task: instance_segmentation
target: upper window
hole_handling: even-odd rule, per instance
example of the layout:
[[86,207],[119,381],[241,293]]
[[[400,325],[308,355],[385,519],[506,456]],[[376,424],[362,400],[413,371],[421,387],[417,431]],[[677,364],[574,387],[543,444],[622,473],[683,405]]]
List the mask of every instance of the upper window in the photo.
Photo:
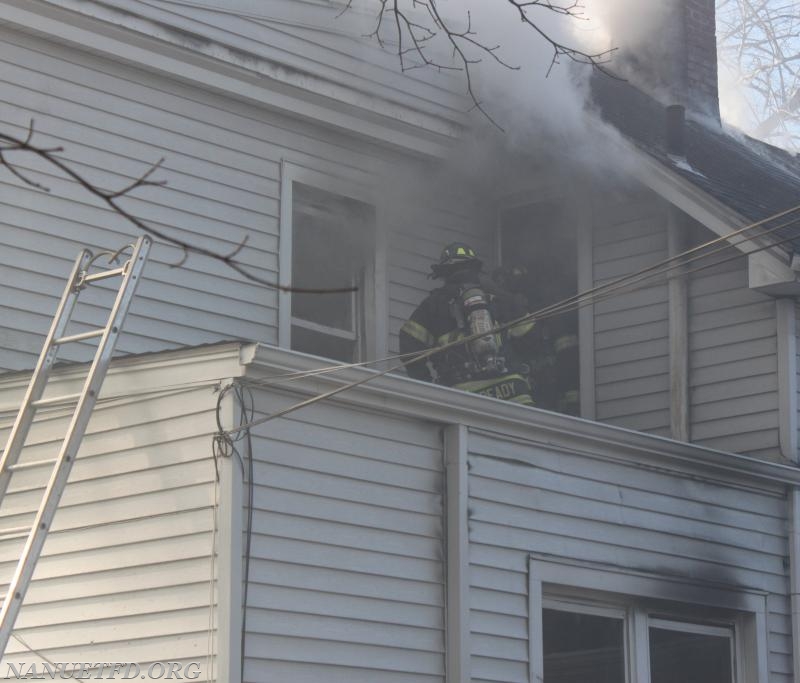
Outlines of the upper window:
[[355,197],[348,185],[309,170],[287,165],[283,175],[280,263],[280,282],[291,285],[293,291],[280,293],[279,345],[303,352],[345,362],[355,362],[376,354],[376,290],[381,288],[376,284],[376,212],[372,205]]
[[291,299],[291,348],[348,362],[362,359],[365,355],[365,319],[364,292],[368,282],[374,248],[372,237],[374,230],[374,210],[367,204],[299,183],[294,183],[292,207],[292,282],[294,287],[324,290],[353,289],[349,292],[329,293],[293,293]]
[[[575,222],[568,219],[562,203],[550,202],[537,202],[503,208],[500,213],[500,246],[501,264],[507,269],[522,273],[515,281],[515,285],[527,298],[530,311],[535,311],[575,296],[578,292],[577,242]],[[537,348],[533,348],[527,361],[531,367],[532,387],[534,399],[538,407],[574,415],[580,414],[578,315],[576,309],[538,321]]]

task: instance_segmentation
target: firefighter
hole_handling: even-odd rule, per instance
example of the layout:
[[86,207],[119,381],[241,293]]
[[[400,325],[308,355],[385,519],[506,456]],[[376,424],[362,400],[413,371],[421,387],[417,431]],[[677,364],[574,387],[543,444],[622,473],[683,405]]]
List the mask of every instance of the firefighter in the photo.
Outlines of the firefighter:
[[[429,277],[443,281],[442,286],[432,291],[415,310],[400,330],[400,353],[424,351],[466,338],[522,316],[527,310],[524,296],[511,294],[482,273],[482,262],[470,246],[459,241],[444,247],[438,263],[432,265]],[[526,368],[514,361],[515,348],[531,335],[533,322],[525,322],[499,333],[489,334],[449,348],[426,359],[407,364],[407,372],[411,378],[434,382],[475,393],[533,406],[531,390]]]

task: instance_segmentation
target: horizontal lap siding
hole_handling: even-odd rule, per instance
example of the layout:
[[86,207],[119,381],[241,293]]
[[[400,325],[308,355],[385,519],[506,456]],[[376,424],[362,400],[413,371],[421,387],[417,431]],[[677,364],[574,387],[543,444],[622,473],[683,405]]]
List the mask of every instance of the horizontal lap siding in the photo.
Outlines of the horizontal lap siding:
[[[328,80],[332,83],[447,119],[461,119],[467,108],[461,78],[445,70],[423,69],[403,71],[395,53],[382,47],[374,37],[367,37],[374,30],[378,13],[375,6],[342,12],[339,6],[304,0],[272,0],[262,3],[230,1],[225,3],[189,4],[139,4],[132,10],[128,0],[111,0],[103,4],[120,8],[127,14],[135,10],[137,16],[157,21],[158,28],[167,40],[196,50],[218,45],[217,53],[236,63],[251,67],[237,50],[273,61],[277,53],[289,71]],[[92,9],[71,0],[55,0],[78,12],[92,13]],[[393,24],[384,21],[383,37],[391,43]],[[124,21],[129,18],[110,15],[112,21]],[[424,22],[426,16],[421,9],[418,16]],[[417,13],[417,8],[411,8],[410,17]],[[230,54],[222,46],[234,47]],[[262,66],[268,70],[271,65],[266,61]]]
[[[615,293],[594,305],[596,417],[600,421],[660,435],[669,435],[669,319],[667,286],[663,279],[643,282],[635,291]],[[638,194],[608,195],[601,206],[596,207],[593,240],[594,279],[597,286],[659,263],[667,257],[666,226],[666,212],[659,198],[653,194],[643,192]]]
[[[55,662],[136,662],[146,671],[148,663],[168,660],[200,663],[203,682],[208,679],[209,632],[214,545],[215,470],[211,450],[215,396],[210,388],[99,403],[94,412],[16,624],[16,632],[31,647]],[[0,528],[30,525],[51,468],[42,465],[15,473],[3,504]],[[54,457],[68,421],[64,412],[40,412],[21,460],[31,462]],[[8,584],[22,546],[22,539],[0,541],[0,584]],[[8,662],[42,662],[12,637],[1,667],[6,671]],[[12,416],[4,414],[2,437],[4,443]]]
[[[277,270],[278,155],[269,144],[270,126],[259,123],[256,114],[191,88],[22,34],[0,33],[0,62],[2,66],[0,111],[11,132],[21,134],[31,118],[35,119],[38,143],[64,146],[64,158],[86,177],[102,187],[123,188],[163,156],[164,162],[153,178],[168,181],[165,188],[142,188],[120,202],[127,210],[151,225],[191,244],[221,252],[231,251],[246,235],[250,238],[239,258],[258,276],[273,280]],[[12,353],[0,357],[0,368],[13,369],[32,365],[75,256],[81,247],[115,249],[140,232],[51,167],[21,155],[18,161],[23,171],[51,189],[48,194],[23,185],[9,175],[1,180],[0,197],[4,222],[0,271],[6,296],[0,301],[0,313],[9,329],[4,340]],[[232,337],[275,340],[275,293],[246,282],[220,264],[203,257],[191,257],[180,269],[171,266],[181,258],[180,249],[156,244],[119,346],[122,353],[209,342]],[[107,286],[85,293],[87,304],[76,312],[77,330],[99,324],[112,295]],[[86,360],[88,346],[63,350],[68,360]]]
[[553,449],[471,433],[469,442],[472,671],[475,680],[528,683],[528,555],[535,553],[703,581],[716,581],[770,592],[769,617],[772,681],[789,681],[783,673],[789,665],[788,620],[788,581],[783,563],[787,550],[785,531],[785,500],[781,497],[632,466],[598,461]]
[[[396,681],[401,683],[444,681],[443,493],[441,439],[438,428],[425,423],[324,405],[311,407],[258,428],[254,441],[254,514],[247,619],[245,681]],[[271,412],[286,403],[259,391],[254,402],[259,412]]]
[[689,283],[690,413],[692,442],[714,448],[775,458],[779,453],[777,350],[776,310],[774,299],[749,289],[747,279],[747,265],[743,258],[692,274]]
[[[400,157],[310,125],[61,46],[0,31],[0,61],[2,65],[0,111],[11,132],[22,136],[31,117],[35,119],[40,142],[65,146],[65,158],[91,180],[104,187],[124,187],[161,157],[165,161],[154,177],[168,181],[165,188],[141,188],[122,201],[124,208],[155,227],[199,247],[229,254],[245,236],[248,244],[237,256],[258,278],[277,280],[280,166],[283,159],[336,177],[367,172],[387,177],[380,201],[396,208],[379,213],[388,237],[388,263],[390,348],[396,350],[398,329],[432,285],[425,277],[444,243],[469,238],[486,255],[490,250],[489,234],[478,231],[468,202],[419,182],[426,172]],[[0,315],[6,323],[0,331],[0,371],[33,366],[74,258],[81,247],[113,249],[134,237],[139,231],[38,159],[19,157],[20,169],[50,188],[49,194],[26,186],[8,174],[0,183],[0,202],[4,224],[0,254]],[[124,354],[238,338],[273,343],[277,340],[277,302],[274,290],[250,283],[216,261],[192,255],[179,269],[180,249],[157,242],[117,349]],[[108,285],[85,293],[74,320],[77,332],[98,325],[113,295]],[[84,343],[62,351],[66,360],[87,360],[91,346]]]

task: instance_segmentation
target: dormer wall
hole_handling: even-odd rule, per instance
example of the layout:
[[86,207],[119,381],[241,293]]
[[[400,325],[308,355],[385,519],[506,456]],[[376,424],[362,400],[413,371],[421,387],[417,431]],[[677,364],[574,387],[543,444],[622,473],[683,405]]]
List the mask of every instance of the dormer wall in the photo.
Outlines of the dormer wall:
[[[780,338],[777,299],[749,288],[747,259],[738,249],[717,242],[714,255],[692,260],[683,270],[673,269],[670,276],[684,280],[684,300],[675,300],[680,289],[671,288],[664,277],[628,293],[624,293],[593,305],[594,373],[581,379],[593,394],[596,420],[673,438],[688,438],[692,443],[726,451],[745,453],[775,460],[795,458],[795,453],[781,434],[790,407],[782,404],[781,354],[787,345]],[[660,263],[669,256],[668,233],[670,221],[682,222],[686,237],[682,248],[688,249],[716,238],[714,234],[675,209],[648,189],[631,187],[624,192],[595,194],[593,204],[594,284],[598,286],[611,279]],[[676,338],[684,330],[685,341]]]

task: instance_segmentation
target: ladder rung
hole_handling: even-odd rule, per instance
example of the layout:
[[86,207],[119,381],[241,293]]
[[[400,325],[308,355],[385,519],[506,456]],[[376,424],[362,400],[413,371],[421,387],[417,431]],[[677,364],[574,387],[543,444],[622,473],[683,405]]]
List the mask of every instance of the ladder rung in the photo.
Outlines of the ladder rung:
[[89,275],[84,276],[82,280],[83,283],[88,283],[122,275],[126,272],[124,267],[119,268],[103,271]]
[[54,465],[57,461],[56,457],[51,459],[46,459],[14,464],[7,467],[7,471],[15,472],[20,470],[29,469],[40,466],[45,465]]
[[102,336],[105,331],[105,327],[82,333],[61,337],[52,341],[53,345],[59,345]]
[[63,403],[75,403],[82,395],[79,391],[78,393],[61,395],[32,401],[30,405],[38,408],[44,406]]
[[31,527],[21,526],[23,527],[13,527],[5,529],[0,529],[0,541],[4,540],[8,540],[12,538],[19,537],[23,537],[28,535],[31,531]]

